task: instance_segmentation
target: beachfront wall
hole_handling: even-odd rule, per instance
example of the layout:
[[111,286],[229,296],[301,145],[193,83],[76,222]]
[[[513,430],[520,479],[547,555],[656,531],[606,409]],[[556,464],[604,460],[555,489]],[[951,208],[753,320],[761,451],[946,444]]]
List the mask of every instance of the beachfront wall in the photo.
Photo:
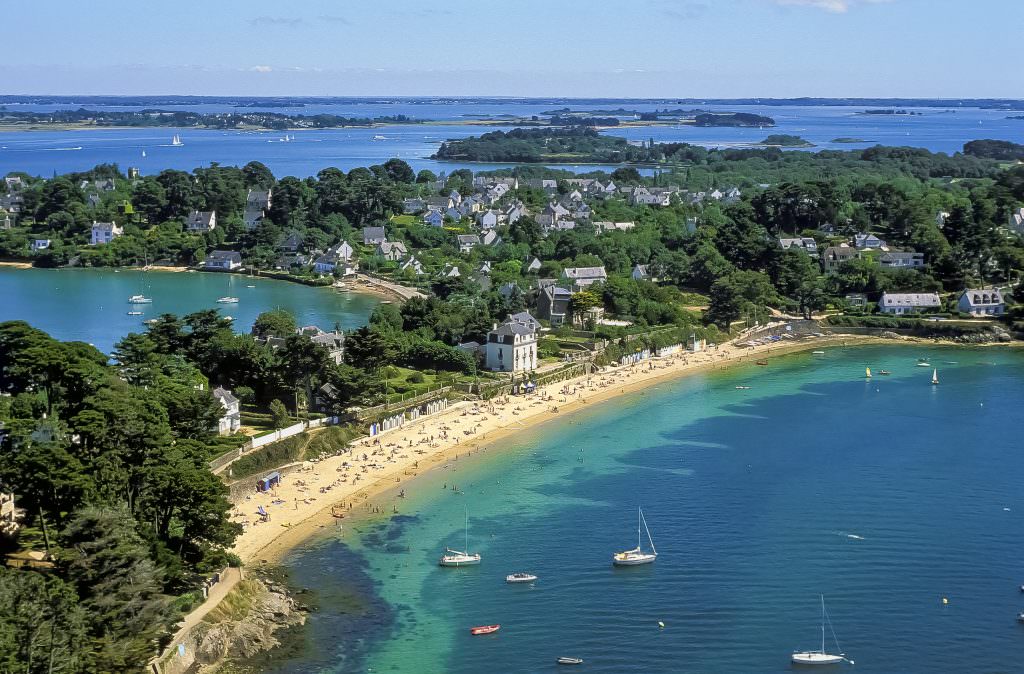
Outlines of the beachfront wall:
[[210,470],[216,474],[250,451],[301,433],[308,429],[318,428],[327,425],[335,425],[339,423],[339,417],[323,417],[298,423],[262,436],[253,437],[235,451],[229,452],[209,462]]

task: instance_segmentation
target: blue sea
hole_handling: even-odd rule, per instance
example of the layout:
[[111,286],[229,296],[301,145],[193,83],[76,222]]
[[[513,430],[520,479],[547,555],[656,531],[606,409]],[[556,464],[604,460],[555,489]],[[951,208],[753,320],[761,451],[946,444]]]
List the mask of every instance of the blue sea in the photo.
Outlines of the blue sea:
[[[264,162],[276,175],[312,176],[327,166],[345,170],[382,163],[393,156],[407,161],[415,170],[450,171],[461,167],[478,171],[511,166],[507,164],[468,164],[430,160],[442,141],[510,128],[502,116],[531,116],[559,106],[549,103],[514,100],[503,102],[452,101],[447,103],[403,100],[390,103],[374,101],[316,105],[299,108],[273,108],[278,112],[305,114],[325,113],[361,117],[403,114],[432,124],[283,132],[260,131],[256,132],[159,128],[0,132],[0,176],[16,170],[42,176],[89,169],[100,163],[117,163],[123,168],[138,167],[143,174],[154,174],[168,167],[188,171],[214,163],[241,166],[253,160]],[[1024,142],[1024,121],[1007,118],[1020,113],[974,108],[910,108],[920,115],[864,115],[864,107],[822,106],[683,106],[676,107],[745,112],[772,116],[778,124],[773,128],[698,128],[686,126],[624,127],[603,132],[636,141],[685,142],[708,146],[727,146],[760,142],[771,133],[800,135],[822,149],[860,149],[877,144],[919,147],[946,153],[959,152],[966,141],[985,138]],[[233,108],[208,104],[160,107],[185,111],[224,112]],[[613,171],[615,166],[559,165],[563,169],[584,172],[599,169]],[[614,103],[641,111],[666,108],[664,104]],[[571,104],[574,110],[607,109],[609,104]],[[473,126],[451,125],[451,121],[490,120],[491,124]],[[59,106],[9,105],[11,109],[49,110]],[[169,146],[175,132],[182,136],[183,147]],[[859,138],[858,143],[833,143],[836,138]],[[285,134],[294,139],[283,143]]]
[[[248,332],[259,313],[277,308],[289,310],[300,325],[314,324],[328,331],[338,324],[346,331],[364,325],[379,300],[376,296],[352,292],[342,293],[329,288],[315,288],[284,281],[222,273],[181,273],[102,269],[21,269],[0,266],[0,321],[23,320],[60,340],[89,342],[107,354],[128,333],[145,331],[144,322],[168,312],[179,316],[205,309],[218,309],[222,316],[231,316],[236,331]],[[128,304],[128,297],[142,293],[154,301],[150,304]],[[227,296],[238,297],[239,303],[221,305],[216,299]],[[142,313],[137,316],[128,315],[129,311]]]
[[[1016,350],[902,346],[827,348],[824,355],[804,354],[771,358],[768,367],[741,366],[666,383],[548,422],[415,479],[405,487],[408,498],[380,497],[375,504],[389,514],[345,521],[295,549],[286,562],[295,585],[313,590],[319,608],[291,639],[292,650],[267,657],[264,671],[294,673],[555,672],[557,656],[581,656],[587,673],[764,673],[791,671],[790,652],[820,647],[820,597],[824,595],[840,647],[863,673],[1020,672],[1024,661],[1024,628],[1014,620],[1024,603],[1019,587],[1024,580],[1024,460],[1019,439],[1024,410],[1024,353]],[[637,506],[642,506],[660,557],[653,566],[613,569],[610,555],[635,544]],[[440,569],[436,561],[446,546],[462,547],[465,511],[469,512],[469,548],[483,554],[479,567]],[[505,585],[504,575],[525,570],[541,577],[533,586]],[[471,637],[469,627],[497,623],[503,628],[495,635]],[[864,367],[893,372],[866,382]],[[917,358],[927,358],[933,367],[916,367]],[[942,384],[929,385],[934,366]]]

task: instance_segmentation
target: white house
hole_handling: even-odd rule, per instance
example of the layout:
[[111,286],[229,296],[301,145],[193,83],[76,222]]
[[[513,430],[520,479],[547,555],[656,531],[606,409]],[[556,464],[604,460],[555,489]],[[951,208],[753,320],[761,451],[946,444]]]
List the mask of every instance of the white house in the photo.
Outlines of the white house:
[[221,435],[226,435],[237,432],[240,427],[240,405],[239,401],[230,391],[221,387],[217,387],[212,393],[214,398],[218,400],[224,409],[224,413],[218,421],[218,433]]
[[502,241],[501,237],[493,230],[488,230],[482,234],[480,240],[483,245],[499,245]]
[[461,253],[468,253],[476,246],[480,244],[480,238],[476,235],[457,235],[457,242]]
[[444,216],[441,211],[432,209],[423,216],[423,223],[435,227],[443,227]]
[[354,253],[352,248],[346,240],[331,247],[315,260],[314,269],[318,274],[333,274],[339,265],[350,261]]
[[31,251],[36,252],[50,248],[51,244],[51,239],[34,239],[31,244]]
[[362,231],[364,245],[376,245],[386,241],[386,236],[384,227],[380,226],[370,226],[368,227],[364,227]]
[[492,229],[498,225],[498,213],[492,210],[489,210],[480,214],[477,219],[478,225],[481,229]]
[[205,257],[204,269],[227,271],[231,271],[242,267],[242,261],[240,253],[233,251],[214,250]]
[[247,194],[246,204],[243,213],[243,222],[246,229],[251,230],[257,228],[262,222],[271,206],[272,191],[270,189],[264,190],[254,190],[250,189]]
[[399,271],[404,272],[407,270],[411,269],[416,276],[422,275],[424,272],[421,262],[413,256],[409,256],[399,267]]
[[446,265],[442,270],[440,274],[440,278],[457,278],[461,277],[461,273],[458,266]]
[[574,291],[577,291],[597,282],[603,282],[607,280],[607,274],[603,265],[599,267],[587,267],[567,268],[563,269],[561,278],[571,284]]
[[114,239],[123,235],[123,228],[112,222],[106,223],[101,223],[93,221],[91,232],[91,245],[110,244]]
[[890,268],[921,269],[924,265],[924,254],[913,251],[889,251],[880,255],[878,259],[880,266]]
[[538,258],[534,257],[527,265],[527,273],[535,273],[539,272],[542,266],[541,262]]
[[197,211],[192,211],[188,217],[186,224],[187,229],[192,232],[205,232],[212,231],[216,226],[216,211],[205,212]]
[[942,305],[938,293],[884,293],[879,301],[879,308],[881,313],[898,315],[910,313],[918,313],[926,310],[937,309]]
[[1011,212],[1008,221],[1008,225],[1010,229],[1019,234],[1024,234],[1024,207],[1020,207]]
[[1000,289],[965,289],[959,297],[957,308],[960,312],[967,313],[977,316],[1001,316],[1005,311],[1005,304]]
[[537,365],[537,341],[535,328],[526,323],[515,321],[510,318],[490,331],[487,336],[485,366],[488,370],[513,373],[536,370]]
[[860,233],[855,235],[854,240],[855,247],[858,249],[878,249],[886,247],[886,242],[873,234],[869,233]]
[[398,261],[404,258],[408,253],[406,246],[403,242],[389,242],[385,241],[378,244],[376,250],[376,255],[380,256],[390,261]]
[[651,280],[648,265],[635,264],[631,274],[632,279],[636,281],[647,280]]
[[818,255],[818,248],[815,239],[808,237],[800,238],[781,238],[777,240],[783,250],[795,249],[800,250],[812,255]]

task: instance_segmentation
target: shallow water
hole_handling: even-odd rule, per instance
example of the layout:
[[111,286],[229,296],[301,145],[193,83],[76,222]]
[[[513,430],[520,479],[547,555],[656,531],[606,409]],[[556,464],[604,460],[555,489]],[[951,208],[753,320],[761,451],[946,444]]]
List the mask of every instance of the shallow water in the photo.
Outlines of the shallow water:
[[[249,331],[256,317],[264,311],[282,307],[293,313],[300,325],[314,324],[328,331],[337,323],[345,330],[365,324],[372,309],[380,301],[376,297],[358,293],[344,293],[287,282],[232,274],[149,272],[103,269],[21,269],[0,267],[0,321],[23,320],[61,340],[90,342],[108,354],[115,343],[130,332],[144,332],[144,321],[166,313],[181,315],[204,309],[215,308],[234,318],[234,328],[241,333]],[[142,293],[154,301],[150,304],[127,304],[128,297]],[[219,304],[216,300],[224,295],[240,298],[238,304]],[[142,316],[129,316],[128,311],[142,311]]]
[[[790,651],[820,646],[818,594],[824,593],[839,641],[861,672],[1016,672],[1024,652],[1024,634],[1013,618],[1024,605],[1020,592],[1024,461],[1019,450],[1024,354],[1013,350],[910,347],[859,347],[773,359],[767,368],[747,366],[664,384],[557,420],[502,442],[502,449],[465,457],[406,486],[410,498],[381,497],[377,505],[403,514],[334,528],[296,550],[287,561],[296,583],[328,596],[360,596],[359,611],[325,600],[303,633],[304,653],[269,666],[272,672],[550,672],[558,655],[582,656],[587,672],[788,672]],[[642,505],[660,556],[654,566],[613,569],[609,555],[636,544],[636,506]],[[445,546],[461,547],[465,507],[470,515],[470,547],[484,556],[480,567],[444,570],[435,564]],[[534,586],[508,586],[504,575],[525,570],[541,577]],[[469,626],[502,623],[496,635],[470,637]],[[930,386],[931,368],[914,367],[922,355],[939,369],[941,386]],[[865,365],[894,373],[864,382]]]

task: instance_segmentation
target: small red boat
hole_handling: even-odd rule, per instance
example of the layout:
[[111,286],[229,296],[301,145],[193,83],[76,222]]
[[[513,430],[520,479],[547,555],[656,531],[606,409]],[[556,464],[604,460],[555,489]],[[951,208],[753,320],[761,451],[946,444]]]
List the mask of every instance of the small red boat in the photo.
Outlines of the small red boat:
[[497,624],[493,625],[472,627],[470,631],[472,635],[481,635],[490,634],[496,632],[500,629],[500,625]]

